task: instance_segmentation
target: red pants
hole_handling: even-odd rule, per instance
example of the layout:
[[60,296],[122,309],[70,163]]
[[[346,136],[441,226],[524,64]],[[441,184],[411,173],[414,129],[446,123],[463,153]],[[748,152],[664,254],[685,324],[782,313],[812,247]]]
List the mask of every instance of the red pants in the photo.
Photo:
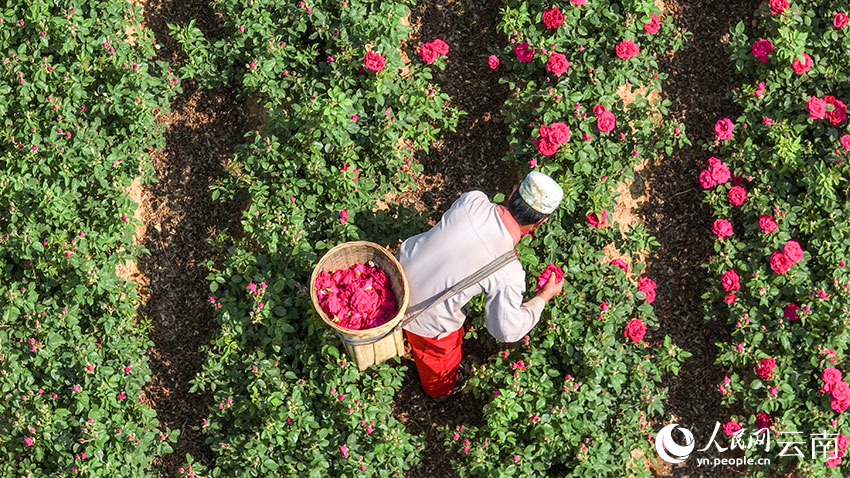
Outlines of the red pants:
[[439,397],[448,395],[452,390],[457,380],[459,365],[461,358],[461,346],[465,328],[461,328],[442,339],[423,337],[405,330],[419,374],[423,389],[430,397]]

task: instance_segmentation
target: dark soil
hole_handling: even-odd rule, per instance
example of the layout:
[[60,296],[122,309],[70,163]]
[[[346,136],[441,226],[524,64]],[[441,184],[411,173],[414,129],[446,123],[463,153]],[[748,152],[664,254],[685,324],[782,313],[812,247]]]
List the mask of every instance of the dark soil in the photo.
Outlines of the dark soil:
[[[139,311],[140,317],[148,317],[153,325],[151,337],[155,345],[148,356],[153,373],[152,382],[144,389],[144,398],[156,411],[162,427],[182,430],[172,453],[153,462],[161,477],[177,477],[177,468],[184,465],[187,452],[202,464],[209,464],[211,453],[197,429],[207,414],[209,400],[189,392],[189,382],[201,369],[207,356],[199,348],[208,344],[217,329],[217,323],[208,302],[209,291],[204,263],[214,255],[208,240],[219,231],[238,228],[238,207],[211,201],[209,183],[227,174],[222,165],[242,141],[246,120],[244,104],[237,101],[233,90],[197,91],[192,81],[184,81],[184,92],[172,102],[172,113],[159,116],[158,122],[167,125],[165,150],[150,152],[158,182],[146,186],[143,195],[146,230],[143,242],[151,254],[139,258],[139,268],[148,279],[149,287],[142,291],[145,302]],[[151,0],[145,5],[146,23],[153,30],[159,49],[159,58],[180,66],[183,55],[177,43],[169,37],[167,23],[184,24],[194,17],[198,26],[207,33],[214,32],[215,24],[207,1],[157,1]]]
[[[703,204],[703,193],[698,181],[698,173],[706,167],[709,154],[700,145],[714,140],[713,125],[719,119],[725,117],[735,118],[739,113],[731,101],[731,89],[740,83],[720,40],[738,21],[750,22],[759,2],[742,0],[720,2],[705,0],[674,0],[667,3],[667,14],[674,15],[676,24],[694,33],[683,49],[661,66],[670,76],[663,86],[665,95],[672,103],[671,116],[683,123],[694,146],[685,148],[646,169],[652,177],[648,200],[639,212],[644,223],[661,244],[648,258],[647,274],[658,283],[658,296],[654,306],[660,322],[660,334],[669,334],[677,345],[694,354],[685,363],[677,377],[671,376],[665,380],[670,392],[665,411],[671,418],[669,423],[676,422],[693,433],[698,449],[703,448],[711,436],[716,422],[726,423],[730,413],[721,404],[717,387],[728,372],[713,364],[718,353],[715,344],[730,337],[731,327],[721,321],[704,321],[701,294],[708,289],[707,276],[701,265],[713,254],[712,216],[710,208]],[[693,458],[673,469],[673,477],[723,477],[736,474],[727,469],[697,468]],[[715,457],[704,452],[699,457]],[[717,457],[732,457],[728,453]]]

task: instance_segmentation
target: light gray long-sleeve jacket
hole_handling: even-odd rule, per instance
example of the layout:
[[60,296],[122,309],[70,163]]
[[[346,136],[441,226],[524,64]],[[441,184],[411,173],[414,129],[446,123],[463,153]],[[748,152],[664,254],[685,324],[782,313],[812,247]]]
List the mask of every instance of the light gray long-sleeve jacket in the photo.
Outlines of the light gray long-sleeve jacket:
[[[443,215],[440,221],[428,231],[409,238],[403,242],[396,256],[401,264],[409,284],[410,291],[408,315],[423,309],[450,288],[497,257],[514,248],[513,240],[507,227],[499,216],[496,205],[490,202],[485,193],[478,191],[471,191],[461,195]],[[465,317],[460,309],[475,295],[486,292],[485,309],[485,320],[488,331],[500,342],[514,342],[519,340],[537,324],[545,304],[544,298],[536,297],[523,304],[523,295],[526,290],[525,273],[519,261],[515,260],[471,287],[427,311],[403,328],[420,336],[442,338],[462,327]]]

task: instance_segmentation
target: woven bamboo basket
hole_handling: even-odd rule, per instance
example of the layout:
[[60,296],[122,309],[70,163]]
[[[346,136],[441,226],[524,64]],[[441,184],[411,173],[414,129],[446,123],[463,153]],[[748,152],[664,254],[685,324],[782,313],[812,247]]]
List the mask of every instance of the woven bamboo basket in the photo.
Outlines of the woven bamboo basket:
[[[407,307],[409,298],[407,281],[400,264],[383,246],[367,241],[355,241],[341,244],[329,250],[321,259],[313,271],[310,282],[311,297],[314,308],[323,321],[333,329],[344,343],[346,352],[357,365],[360,371],[396,356],[404,356],[404,341],[401,328],[397,329],[375,342],[364,345],[349,345],[348,340],[370,339],[385,334],[395,328],[403,317]],[[333,272],[340,269],[346,269],[357,263],[367,264],[371,261],[376,266],[388,274],[393,292],[399,304],[398,315],[380,326],[362,330],[351,330],[338,325],[324,312],[319,304],[315,280],[320,272]]]

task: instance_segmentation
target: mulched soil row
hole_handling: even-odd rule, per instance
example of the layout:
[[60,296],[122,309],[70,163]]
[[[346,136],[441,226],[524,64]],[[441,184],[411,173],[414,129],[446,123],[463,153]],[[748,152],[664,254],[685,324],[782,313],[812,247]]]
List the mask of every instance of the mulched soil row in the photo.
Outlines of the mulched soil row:
[[[700,265],[713,254],[712,215],[709,208],[703,204],[703,193],[697,179],[710,154],[699,146],[714,140],[713,124],[722,117],[736,118],[739,112],[731,101],[731,90],[740,82],[721,42],[721,37],[739,21],[750,22],[759,2],[739,0],[721,2],[705,0],[680,0],[667,3],[668,12],[674,16],[677,24],[694,34],[680,52],[660,65],[670,76],[664,87],[665,96],[672,102],[671,115],[683,124],[694,146],[684,148],[646,169],[650,177],[649,199],[639,211],[642,221],[661,244],[648,258],[648,275],[656,280],[659,292],[654,307],[660,322],[660,333],[670,335],[675,343],[694,355],[685,362],[678,377],[668,376],[669,397],[665,411],[672,420],[693,432],[698,449],[703,447],[713,432],[716,420],[724,424],[729,418],[729,411],[721,405],[717,387],[727,372],[714,364],[717,354],[715,343],[730,337],[731,329],[723,320],[704,322],[701,294],[708,288],[707,275]],[[693,458],[671,470],[674,477],[721,477],[738,475],[735,471],[726,469],[697,468]],[[726,453],[716,457],[728,458],[733,455]],[[702,452],[699,457],[715,457]]]
[[[238,206],[211,201],[209,183],[227,174],[222,165],[233,154],[235,146],[241,143],[248,120],[243,101],[237,101],[235,92],[225,89],[214,91],[198,91],[193,81],[184,81],[182,94],[172,102],[172,113],[159,116],[158,121],[167,125],[165,150],[150,152],[158,181],[145,187],[144,193],[146,234],[143,242],[151,255],[139,258],[139,268],[150,284],[143,292],[144,305],[139,309],[139,316],[148,318],[153,326],[150,335],[155,345],[148,356],[153,373],[152,381],[144,391],[144,398],[156,411],[163,426],[182,430],[173,452],[155,461],[154,465],[162,477],[178,477],[177,468],[185,465],[185,457],[188,452],[201,464],[210,465],[211,453],[198,429],[202,419],[206,417],[210,400],[189,392],[189,382],[201,369],[206,357],[201,348],[208,344],[217,330],[217,323],[208,302],[209,291],[204,263],[215,254],[207,240],[221,230],[239,230],[239,211]],[[216,22],[207,1],[150,0],[144,6],[147,25],[153,30],[159,48],[158,57],[177,66],[182,65],[183,55],[179,45],[169,36],[167,24],[185,24],[196,18],[196,25],[208,35],[215,35]]]

